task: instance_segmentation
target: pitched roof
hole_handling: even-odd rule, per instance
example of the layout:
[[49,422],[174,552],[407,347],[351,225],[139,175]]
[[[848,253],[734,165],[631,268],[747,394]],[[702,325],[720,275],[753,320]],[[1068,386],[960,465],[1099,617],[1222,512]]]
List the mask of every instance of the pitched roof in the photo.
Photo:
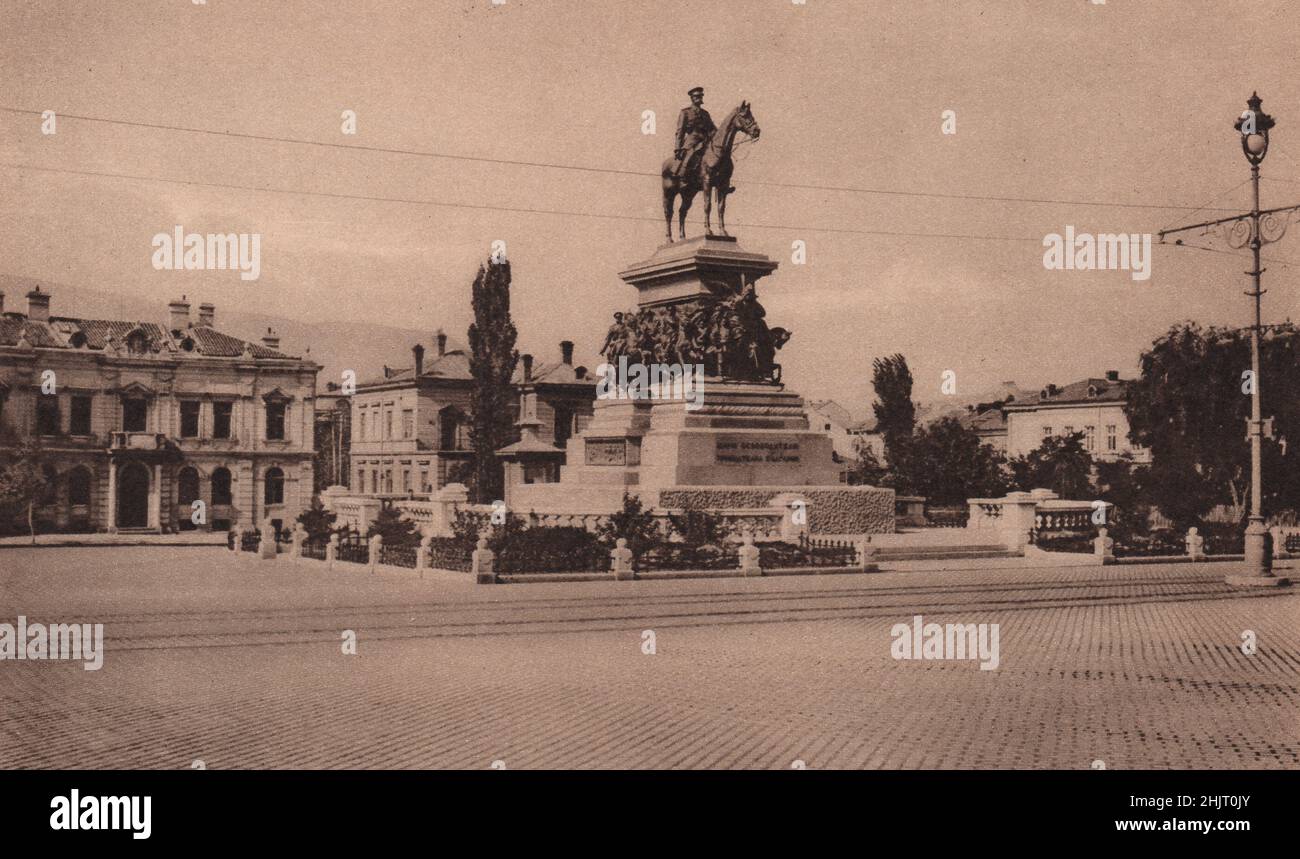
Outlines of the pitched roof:
[[809,402],[809,408],[828,418],[834,423],[846,428],[853,426],[855,422],[851,413],[844,407],[835,401],[827,399],[828,400],[817,400]]
[[1006,432],[1007,424],[1004,411],[999,408],[989,408],[981,411],[972,410],[959,418],[963,426],[978,433],[987,433]]
[[[464,350],[453,349],[440,356],[435,356],[432,361],[425,362],[421,378],[463,381],[472,381],[468,355]],[[594,384],[596,380],[589,371],[579,378],[576,366],[562,362],[546,363],[534,362],[531,382],[538,384]],[[399,368],[389,368],[386,375],[371,378],[361,383],[360,387],[383,385],[414,381],[414,366]],[[517,365],[512,380],[514,384],[523,384],[523,365],[521,360]]]
[[1102,402],[1125,402],[1131,380],[1109,379],[1103,377],[1080,380],[1055,389],[1044,388],[1036,398],[1015,401],[1007,405],[1007,409],[1030,410],[1041,405],[1051,405]]
[[[21,313],[7,313],[0,317],[0,346],[16,346],[22,338],[33,347],[42,348],[105,350],[111,339],[123,344],[129,334],[138,330],[148,339],[152,351],[175,357],[194,355],[209,357],[237,357],[243,355],[247,348],[255,358],[290,359],[294,357],[260,344],[248,342],[204,326],[193,326],[180,331],[170,331],[160,324],[138,321],[83,319],[71,317],[51,317],[48,322],[31,320]],[[188,338],[193,348],[184,348]]]

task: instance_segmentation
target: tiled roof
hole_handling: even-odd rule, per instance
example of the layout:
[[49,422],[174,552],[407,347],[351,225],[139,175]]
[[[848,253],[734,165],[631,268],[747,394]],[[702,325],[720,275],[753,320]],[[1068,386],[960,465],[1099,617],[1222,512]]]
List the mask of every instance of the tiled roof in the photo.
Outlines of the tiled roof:
[[1030,410],[1039,405],[1070,404],[1100,402],[1122,402],[1126,400],[1130,380],[1112,380],[1104,378],[1088,378],[1057,388],[1055,393],[1048,393],[1046,389],[1039,393],[1038,397],[1022,401],[1018,400],[1007,405],[1008,409]]
[[[468,354],[456,348],[425,363],[421,378],[472,381]],[[539,384],[572,384],[595,383],[595,379],[588,371],[584,377],[577,377],[576,367],[562,362],[540,363],[533,364],[532,381]],[[389,369],[386,376],[375,377],[363,382],[362,386],[382,385],[413,381],[414,367]],[[514,384],[523,384],[523,365],[522,360],[517,365],[513,378]]]
[[997,432],[1006,430],[1007,424],[1004,411],[997,408],[991,408],[981,411],[970,411],[959,419],[963,426],[976,432]]
[[[0,346],[15,346],[23,336],[32,347],[45,348],[104,350],[108,345],[110,337],[123,345],[131,332],[139,330],[148,337],[153,351],[178,358],[190,354],[208,357],[237,357],[243,355],[247,346],[254,358],[270,358],[287,359],[293,357],[259,344],[251,343],[204,326],[191,327],[174,334],[157,323],[119,320],[105,320],[53,317],[47,322],[31,321],[21,314],[11,313],[0,317]],[[187,350],[183,345],[187,337],[193,340],[193,349]],[[84,338],[84,343],[75,343],[79,335]]]

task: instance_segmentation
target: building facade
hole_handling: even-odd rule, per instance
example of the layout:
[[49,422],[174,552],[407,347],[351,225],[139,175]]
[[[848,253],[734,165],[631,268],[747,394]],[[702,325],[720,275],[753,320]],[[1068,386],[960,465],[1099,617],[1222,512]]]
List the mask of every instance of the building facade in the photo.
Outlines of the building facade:
[[[352,400],[351,429],[351,491],[352,495],[395,496],[429,495],[450,483],[462,482],[474,456],[470,436],[472,378],[467,353],[460,349],[448,349],[446,335],[438,332],[427,362],[423,345],[412,348],[413,365],[401,369],[385,368],[382,376],[359,384]],[[596,379],[583,367],[573,365],[573,343],[562,341],[559,362],[535,364],[531,356],[523,355],[513,381],[520,392],[526,386],[534,394],[536,439],[561,451],[569,437],[584,429],[593,414]],[[511,406],[511,423],[519,424],[519,402]]]
[[1090,378],[1060,387],[1051,384],[1041,391],[1037,399],[1009,403],[1005,406],[1007,455],[1013,457],[1027,454],[1041,445],[1046,437],[1069,435],[1078,431],[1084,434],[1084,446],[1096,460],[1112,461],[1128,455],[1136,463],[1150,463],[1149,451],[1128,441],[1129,425],[1124,409],[1129,382],[1120,378],[1117,371],[1108,371],[1104,378]]
[[279,340],[269,329],[259,345],[217,331],[213,305],[200,305],[197,319],[190,319],[190,304],[183,299],[171,303],[165,322],[102,320],[50,315],[50,294],[36,289],[28,294],[27,313],[5,312],[0,293],[0,422],[5,428],[6,456],[29,439],[40,444],[48,488],[35,513],[42,530],[169,532],[194,529],[219,530],[268,520],[288,525],[309,504],[313,486],[314,390],[317,364],[279,352]]

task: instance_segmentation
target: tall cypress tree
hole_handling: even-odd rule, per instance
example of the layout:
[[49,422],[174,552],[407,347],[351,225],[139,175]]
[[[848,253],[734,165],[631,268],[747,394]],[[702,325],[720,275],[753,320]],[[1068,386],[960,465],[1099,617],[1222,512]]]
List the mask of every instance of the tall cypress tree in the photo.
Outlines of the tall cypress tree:
[[471,397],[472,420],[471,435],[474,451],[474,466],[471,490],[473,499],[480,504],[503,498],[503,471],[495,451],[511,442],[513,431],[510,409],[515,397],[511,382],[518,359],[516,344],[517,332],[510,315],[510,294],[511,272],[509,262],[490,260],[485,268],[480,266],[471,291],[474,320],[468,330],[470,372],[474,382]]
[[904,356],[899,353],[882,358],[878,357],[873,362],[873,385],[878,401],[872,405],[877,423],[877,431],[882,435],[885,445],[886,457],[893,472],[897,473],[905,458],[907,448],[915,429],[915,405],[911,398],[913,385],[913,379]]

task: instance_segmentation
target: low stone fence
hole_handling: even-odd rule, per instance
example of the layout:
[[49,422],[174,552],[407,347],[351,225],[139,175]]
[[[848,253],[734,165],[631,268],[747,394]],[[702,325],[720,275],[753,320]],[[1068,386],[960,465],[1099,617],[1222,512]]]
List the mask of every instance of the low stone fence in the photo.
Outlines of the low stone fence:
[[1113,505],[1099,501],[1079,501],[1060,499],[1055,493],[1045,489],[1036,489],[1029,492],[1012,492],[1002,498],[974,498],[968,500],[969,513],[966,528],[970,530],[993,530],[1000,533],[1008,550],[1021,551],[1044,534],[1092,533],[1097,526],[1095,517],[1103,523],[1108,521]]
[[787,544],[788,550],[776,553],[771,546],[760,546],[748,533],[736,548],[701,556],[702,550],[683,546],[666,554],[664,545],[638,557],[628,548],[626,540],[620,538],[609,556],[609,572],[572,572],[558,573],[536,572],[502,573],[497,568],[497,557],[481,538],[473,556],[472,569],[479,584],[613,579],[618,580],[698,577],[783,575],[801,573],[861,573],[878,571],[874,547],[867,536],[851,541],[805,539],[796,544]]
[[[292,534],[285,557],[310,564],[319,563],[330,569],[363,568],[372,573],[379,569],[413,570],[423,576],[424,571],[437,569],[471,573],[477,583],[686,577],[779,575],[803,572],[833,573],[876,572],[875,549],[866,535],[855,540],[825,540],[805,537],[796,544],[777,544],[785,547],[777,552],[772,544],[761,546],[748,534],[734,550],[726,549],[708,567],[690,563],[695,557],[680,556],[675,563],[651,552],[638,559],[621,538],[598,570],[569,569],[561,559],[540,559],[535,566],[520,558],[508,565],[516,570],[504,573],[498,554],[488,548],[486,537],[481,537],[475,550],[467,550],[450,538],[424,536],[417,545],[385,546],[381,536],[363,537],[358,532],[344,537],[335,532],[325,544],[310,543],[301,525]],[[251,541],[230,540],[230,552],[274,560],[260,550],[267,541],[250,529]]]

